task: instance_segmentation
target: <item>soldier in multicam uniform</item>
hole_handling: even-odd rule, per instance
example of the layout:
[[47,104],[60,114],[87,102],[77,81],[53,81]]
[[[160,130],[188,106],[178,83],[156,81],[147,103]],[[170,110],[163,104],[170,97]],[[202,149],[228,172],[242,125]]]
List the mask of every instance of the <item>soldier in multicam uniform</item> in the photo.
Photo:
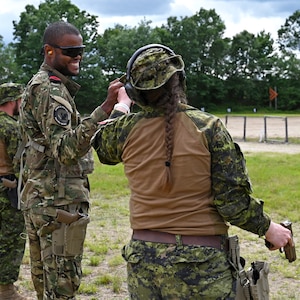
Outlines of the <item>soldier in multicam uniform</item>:
[[13,117],[19,115],[19,108],[21,101],[21,95],[24,89],[23,85],[15,83],[5,83],[0,85],[0,300],[20,300],[27,299],[19,294],[14,284],[18,279],[20,268],[24,254],[26,238],[21,236],[25,231],[23,214],[18,206],[17,192],[17,177],[19,170],[19,165],[14,164],[14,157],[17,151],[18,145],[20,139],[19,126],[17,120]]
[[[126,76],[125,89],[130,98],[142,108],[139,112],[120,116],[103,124],[92,140],[92,144],[101,162],[107,164],[115,164],[123,162],[131,191],[130,206],[130,220],[133,233],[131,241],[123,249],[122,253],[127,263],[129,295],[131,299],[235,299],[235,273],[229,262],[226,243],[229,223],[264,237],[273,244],[272,251],[292,242],[290,231],[275,223],[263,212],[263,202],[251,196],[251,185],[246,171],[244,159],[239,147],[233,141],[220,119],[186,104],[184,63],[181,57],[166,46],[151,44],[137,50],[128,62]],[[123,96],[118,106],[130,107],[130,100],[125,101]],[[120,88],[120,94],[125,92]]]
[[26,160],[22,174],[27,179],[21,194],[21,198],[24,212],[26,228],[29,239],[32,278],[38,299],[74,299],[80,284],[82,276],[81,264],[86,230],[89,219],[89,184],[87,175],[93,171],[93,162],[90,143],[91,138],[99,126],[98,122],[107,118],[117,100],[118,91],[122,84],[117,80],[110,83],[106,100],[92,112],[89,117],[81,118],[76,108],[74,97],[80,86],[68,77],[78,75],[84,48],[81,35],[77,28],[66,22],[59,21],[49,25],[44,32],[43,43],[44,61],[39,71],[29,82],[25,90],[21,105],[20,120],[22,131],[28,140],[25,149]]

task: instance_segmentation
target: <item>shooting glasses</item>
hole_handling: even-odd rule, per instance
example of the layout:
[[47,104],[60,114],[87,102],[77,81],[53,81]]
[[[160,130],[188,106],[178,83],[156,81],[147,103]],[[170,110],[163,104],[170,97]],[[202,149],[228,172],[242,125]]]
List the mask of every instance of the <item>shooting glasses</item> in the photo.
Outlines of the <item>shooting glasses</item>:
[[85,48],[85,45],[77,46],[60,46],[53,44],[48,44],[51,46],[55,48],[61,49],[62,54],[66,56],[72,57],[73,58],[78,56],[78,55],[82,56]]

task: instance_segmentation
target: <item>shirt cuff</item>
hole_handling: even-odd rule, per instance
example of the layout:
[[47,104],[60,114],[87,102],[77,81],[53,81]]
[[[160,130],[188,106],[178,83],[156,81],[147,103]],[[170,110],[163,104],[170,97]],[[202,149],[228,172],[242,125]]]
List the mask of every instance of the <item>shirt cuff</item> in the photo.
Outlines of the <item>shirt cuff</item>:
[[113,110],[111,113],[109,118],[111,119],[119,117],[125,115],[125,113],[121,111],[117,110]]
[[108,116],[106,112],[99,106],[91,113],[91,115],[90,116],[92,120],[95,124],[108,118]]

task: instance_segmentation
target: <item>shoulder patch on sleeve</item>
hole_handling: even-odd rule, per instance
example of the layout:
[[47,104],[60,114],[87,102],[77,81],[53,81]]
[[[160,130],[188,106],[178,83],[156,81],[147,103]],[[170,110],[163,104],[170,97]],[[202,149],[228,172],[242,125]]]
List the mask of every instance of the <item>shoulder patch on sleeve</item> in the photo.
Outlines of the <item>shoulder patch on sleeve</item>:
[[67,126],[69,124],[70,120],[70,113],[66,108],[66,107],[62,105],[59,105],[55,107],[54,112],[54,119],[59,125],[63,126]]

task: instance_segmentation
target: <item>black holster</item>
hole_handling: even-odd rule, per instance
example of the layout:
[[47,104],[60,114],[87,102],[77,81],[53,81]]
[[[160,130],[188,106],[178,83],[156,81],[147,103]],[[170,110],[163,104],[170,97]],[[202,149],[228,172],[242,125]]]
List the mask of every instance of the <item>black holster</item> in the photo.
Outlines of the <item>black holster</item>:
[[[1,176],[1,179],[2,183],[5,179],[8,181],[12,182],[16,181],[15,186],[16,187],[10,187],[6,186],[7,187],[6,191],[7,195],[7,197],[10,201],[12,207],[16,209],[18,209],[18,194],[17,189],[18,183],[17,185],[18,180],[16,176],[13,174],[9,175]],[[4,187],[6,185],[3,183]]]
[[10,188],[7,190],[7,194],[9,201],[10,199],[11,206],[16,209],[18,209],[18,197],[17,188]]

